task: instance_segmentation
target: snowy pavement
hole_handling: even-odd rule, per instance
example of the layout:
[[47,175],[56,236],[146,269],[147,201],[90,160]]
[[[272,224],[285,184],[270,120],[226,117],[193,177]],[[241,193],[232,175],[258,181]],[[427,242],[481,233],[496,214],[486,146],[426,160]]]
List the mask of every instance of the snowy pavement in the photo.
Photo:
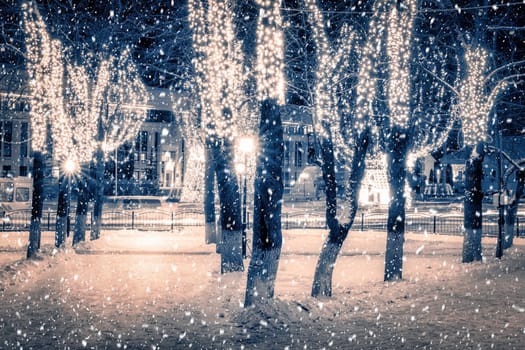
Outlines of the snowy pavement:
[[205,245],[202,227],[169,232],[127,231],[104,231],[100,240],[84,243],[77,249],[53,250],[53,234],[45,232],[40,259],[24,261],[27,233],[1,233],[0,256],[11,255],[20,261],[3,261],[0,275],[0,349],[28,348],[159,349],[221,349],[226,348],[299,349],[424,349],[522,349],[525,341],[525,239],[519,239],[500,261],[494,258],[495,239],[483,239],[485,258],[484,263],[460,264],[462,237],[455,236],[407,234],[405,246],[404,281],[383,283],[385,232],[351,232],[334,271],[334,297],[317,301],[309,296],[316,261],[326,230],[284,230],[284,246],[276,283],[276,301],[255,309],[242,309],[246,279],[246,273],[219,274],[219,257],[213,245]]

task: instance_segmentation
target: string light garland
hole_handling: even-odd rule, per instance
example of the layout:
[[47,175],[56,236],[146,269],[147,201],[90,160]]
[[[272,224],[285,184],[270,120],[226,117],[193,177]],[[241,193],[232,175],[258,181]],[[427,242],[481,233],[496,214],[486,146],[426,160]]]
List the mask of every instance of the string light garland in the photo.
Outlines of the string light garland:
[[222,138],[233,139],[237,134],[240,104],[245,99],[243,88],[245,77],[243,69],[244,58],[242,52],[242,42],[236,38],[233,24],[234,14],[231,3],[215,0],[207,2],[207,9],[202,0],[189,0],[190,26],[192,28],[193,46],[196,56],[193,61],[196,74],[196,81],[200,96],[201,118],[201,127],[209,138]]
[[464,78],[458,81],[456,89],[458,94],[455,109],[456,116],[461,120],[465,145],[475,145],[486,140],[488,124],[488,118],[491,110],[498,95],[507,87],[508,83],[502,80],[494,87],[490,93],[487,93],[487,60],[488,54],[486,50],[479,46],[470,45],[465,48],[465,62],[466,70]]
[[[396,126],[405,129],[408,127],[411,113],[410,107],[411,85],[410,72],[411,50],[411,44],[413,35],[414,17],[416,10],[416,1],[409,0],[402,3],[399,7],[395,5],[391,6],[391,10],[388,15],[387,30],[388,39],[386,45],[389,69],[389,77],[387,86],[388,102],[390,118],[390,126]],[[403,5],[407,7],[402,9]]]
[[284,105],[285,93],[284,62],[284,35],[282,31],[282,20],[280,12],[280,0],[257,0],[260,9],[257,26],[257,52],[256,75],[258,100],[273,99],[280,105]]
[[95,95],[96,106],[93,106],[94,111],[107,108],[106,113],[102,112],[102,123],[105,133],[104,148],[107,153],[113,151],[124,143],[134,139],[137,135],[143,122],[146,118],[147,91],[141,79],[136,66],[132,58],[130,48],[125,48],[117,58],[110,55],[103,67],[104,72],[100,72],[97,81],[97,85],[102,85],[95,90],[100,95]]
[[362,133],[366,128],[372,128],[372,134],[379,134],[377,129],[372,121],[374,114],[374,102],[377,97],[377,67],[383,39],[382,35],[384,31],[384,24],[386,17],[386,1],[376,1],[373,6],[373,15],[370,21],[367,34],[367,40],[363,45],[358,72],[358,83],[356,89],[356,106],[354,126],[358,133]]
[[[118,58],[111,56],[105,60],[101,60],[95,79],[91,79],[84,67],[73,64],[67,64],[61,42],[56,39],[51,39],[44,22],[36,8],[25,2],[22,6],[26,36],[27,58],[27,70],[30,78],[29,85],[32,105],[30,116],[33,149],[43,152],[47,150],[46,129],[50,126],[55,161],[59,164],[73,163],[77,165],[90,161],[96,148],[101,147],[107,152],[114,151],[119,145],[136,137],[140,127],[146,116],[147,93],[131,57],[129,49],[124,50]],[[104,145],[97,144],[98,118],[102,118],[102,124],[107,132]]]
[[324,19],[314,0],[306,0],[305,4],[309,11],[309,19],[312,26],[312,33],[317,49],[317,56],[318,66],[315,72],[315,80],[316,82],[314,90],[315,94],[313,119],[316,132],[320,138],[330,139],[335,147],[336,152],[340,154],[347,159],[353,156],[353,147],[350,147],[354,141],[351,133],[344,131],[348,128],[342,123],[338,95],[338,83],[342,80],[349,65],[349,58],[355,41],[351,28],[346,25],[342,27],[335,49],[331,47],[326,33],[324,29]]

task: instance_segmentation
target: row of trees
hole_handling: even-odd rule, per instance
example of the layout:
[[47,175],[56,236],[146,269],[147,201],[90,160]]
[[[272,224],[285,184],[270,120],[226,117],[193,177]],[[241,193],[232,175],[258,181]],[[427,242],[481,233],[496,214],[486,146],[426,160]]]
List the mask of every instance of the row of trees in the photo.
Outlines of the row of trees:
[[[479,180],[482,173],[479,155],[488,134],[489,118],[497,97],[506,87],[506,81],[521,77],[519,73],[501,78],[487,72],[486,61],[488,53],[482,50],[478,38],[470,38],[459,48],[455,48],[451,59],[450,46],[424,47],[414,38],[423,38],[424,21],[417,18],[418,4],[416,0],[398,1],[376,1],[372,7],[370,19],[366,26],[365,35],[344,24],[335,39],[330,39],[330,33],[326,32],[327,22],[313,0],[306,0],[305,4],[316,52],[315,86],[313,90],[313,111],[316,134],[319,145],[319,160],[326,186],[326,218],[330,232],[322,248],[313,282],[312,295],[331,295],[332,272],[341,247],[352,225],[357,208],[357,195],[364,171],[366,155],[372,152],[386,152],[391,195],[388,217],[384,281],[402,279],[405,220],[406,176],[414,159],[444,146],[455,126],[461,126],[465,146],[473,151],[468,163],[465,202],[465,226],[464,263],[481,258],[481,189]],[[254,251],[249,270],[246,305],[251,305],[254,294],[266,298],[273,296],[273,282],[278,264],[280,248],[280,227],[264,222],[262,232],[259,219],[269,214],[271,218],[280,217],[280,205],[272,205],[270,214],[260,204],[272,200],[265,198],[264,193],[278,194],[282,181],[278,174],[276,183],[269,188],[263,187],[268,181],[260,170],[272,165],[265,163],[269,159],[280,160],[279,154],[267,155],[268,147],[273,142],[273,152],[279,149],[279,124],[268,101],[259,98],[261,125],[270,122],[276,127],[271,138],[265,138],[266,132],[261,128],[261,146],[255,186],[254,211]],[[337,214],[336,173],[343,163],[349,176],[345,186],[348,211],[342,215]],[[279,60],[267,58],[262,65],[256,65],[255,75],[265,71],[264,79],[257,79],[257,85],[265,87],[279,69],[267,66],[279,64]],[[268,276],[265,284],[253,283],[251,271],[264,271]],[[262,5],[261,16],[266,23],[271,22],[263,17],[272,10]],[[258,39],[266,34],[258,26]],[[231,43],[223,40],[223,47],[231,47]],[[417,59],[425,58],[424,64],[416,64]],[[257,46],[257,58],[264,54]],[[451,60],[458,69],[450,70]],[[521,62],[513,62],[509,68],[518,66]],[[273,31],[274,37],[280,29],[278,25]],[[276,167],[271,173],[280,174]],[[427,79],[421,80],[414,78],[423,76]],[[465,58],[459,58],[462,51]]]
[[[312,296],[331,295],[332,272],[342,245],[352,225],[357,208],[357,195],[364,171],[367,155],[386,152],[392,196],[388,217],[384,280],[402,279],[406,184],[406,175],[414,158],[442,146],[457,126],[461,125],[466,144],[474,151],[468,164],[465,204],[465,262],[481,257],[481,223],[480,168],[491,110],[507,82],[518,79],[520,72],[500,76],[522,63],[517,61],[488,73],[486,63],[487,56],[478,37],[466,38],[461,46],[456,44],[459,32],[435,23],[432,12],[420,12],[417,0],[396,1],[378,0],[368,9],[366,20],[331,22],[313,0],[293,5],[307,15],[301,32],[306,39],[294,42],[295,47],[305,41],[302,53],[315,53],[305,66],[313,80],[310,98],[319,148],[318,160],[326,185],[326,218],[330,233],[321,250],[312,288]],[[292,79],[285,86],[287,44],[279,1],[244,2],[240,5],[214,1],[188,0],[189,33],[182,29],[170,34],[178,39],[183,34],[192,38],[192,68],[179,70],[188,73],[186,86],[197,96],[196,111],[185,120],[187,144],[203,145],[205,152],[205,201],[207,240],[218,244],[222,272],[242,271],[240,197],[233,161],[233,147],[239,135],[259,132],[259,150],[254,188],[254,233],[245,304],[249,305],[272,297],[282,241],[280,224],[283,184],[282,164],[283,146],[279,106],[284,103],[287,87],[297,88]],[[57,159],[67,160],[70,153],[63,150],[90,147],[90,151],[73,152],[74,157],[89,154],[99,175],[104,152],[125,140],[137,130],[124,130],[122,122],[127,118],[135,128],[143,116],[121,111],[125,100],[140,105],[140,81],[127,52],[116,59],[107,54],[86,65],[82,50],[76,51],[70,65],[63,65],[67,60],[57,42],[45,37],[45,26],[32,6],[26,6],[26,22],[38,27],[28,46],[28,69],[33,78],[32,94],[41,100],[32,111],[32,128],[40,138],[44,130],[50,129]],[[37,143],[34,168],[35,194],[28,257],[38,249],[40,216],[42,147]],[[336,174],[344,167],[347,174],[345,214],[338,213]],[[96,133],[80,140],[63,128],[85,122],[92,127],[85,134]],[[220,201],[220,232],[215,232],[214,190],[217,186]],[[109,19],[122,30],[127,15]],[[143,27],[150,33],[165,33],[154,23]],[[62,229],[57,226],[57,245],[62,244]],[[167,52],[170,40],[162,40],[161,52]],[[133,86],[128,97],[118,86]],[[83,240],[80,228],[74,241]],[[151,69],[162,72],[157,61]],[[95,206],[96,217],[100,217],[100,207]],[[94,68],[90,74],[80,66]],[[148,52],[143,46],[134,52]],[[34,55],[43,55],[31,57],[29,48],[34,48]],[[249,28],[257,21],[255,33]],[[78,207],[85,208],[85,197]],[[46,79],[51,76],[71,78]],[[99,236],[95,227],[93,238]]]
[[79,189],[76,224],[73,245],[85,240],[85,225],[89,198],[94,197],[93,222],[91,230],[91,239],[97,239],[100,234],[100,225],[102,216],[104,157],[119,146],[135,137],[146,115],[144,106],[147,98],[145,88],[137,72],[129,50],[125,50],[117,56],[107,53],[101,53],[92,57],[76,57],[76,61],[65,53],[60,40],[51,38],[37,7],[25,2],[22,7],[26,38],[26,63],[29,80],[29,93],[31,97],[31,110],[30,115],[33,155],[33,173],[34,181],[30,235],[27,256],[32,257],[40,247],[42,210],[44,195],[43,191],[44,153],[52,149],[54,162],[60,165],[60,173],[55,244],[59,248],[65,243],[68,203],[71,195],[70,184],[78,179]]

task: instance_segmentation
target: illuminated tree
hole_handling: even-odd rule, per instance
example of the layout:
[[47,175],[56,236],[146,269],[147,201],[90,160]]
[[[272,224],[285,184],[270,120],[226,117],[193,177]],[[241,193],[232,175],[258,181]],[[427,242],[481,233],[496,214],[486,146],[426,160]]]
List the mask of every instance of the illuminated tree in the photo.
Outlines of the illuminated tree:
[[[350,28],[344,25],[334,49],[330,44],[324,28],[325,22],[314,0],[307,0],[306,5],[309,12],[313,35],[318,53],[317,57],[318,65],[316,72],[316,83],[314,91],[314,122],[316,134],[320,143],[321,167],[325,184],[326,202],[326,220],[329,230],[329,234],[323,245],[316,268],[312,290],[312,296],[332,296],[332,275],[336,260],[345,239],[353,223],[357,209],[358,192],[365,169],[365,157],[369,143],[369,130],[358,129],[354,128],[349,94],[344,91],[340,93],[341,84],[348,72],[355,40]],[[337,211],[337,194],[336,171],[342,159],[348,165],[349,178],[346,184],[346,198],[348,206],[348,211],[345,216],[348,220],[341,223]]]
[[44,154],[48,148],[46,143],[48,139],[47,130],[51,129],[51,137],[56,147],[52,149],[57,160],[64,160],[67,156],[66,150],[71,143],[71,128],[67,127],[62,96],[63,69],[62,50],[60,43],[56,40],[52,40],[47,31],[46,25],[36,7],[24,2],[22,7],[25,30],[26,58],[26,64],[29,77],[29,91],[31,106],[30,121],[32,140],[31,145],[33,152],[33,191],[31,220],[27,258],[33,257],[40,247],[42,209],[44,197],[43,189],[44,165]]
[[235,17],[229,3],[220,1],[210,1],[206,4],[198,0],[189,2],[190,21],[193,32],[193,45],[196,56],[194,62],[196,74],[196,84],[198,88],[200,100],[199,116],[200,128],[204,135],[205,155],[205,199],[204,203],[206,223],[206,240],[211,243],[217,240],[214,233],[215,228],[214,183],[216,178],[220,204],[220,223],[221,229],[217,248],[221,255],[221,273],[243,270],[241,233],[242,225],[238,184],[233,162],[234,156],[233,146],[239,130],[240,108],[244,98],[243,88],[244,80],[243,65],[244,57],[241,49],[242,43],[236,39],[232,20]]
[[459,79],[455,90],[457,97],[457,102],[455,108],[455,112],[462,123],[462,128],[465,146],[471,147],[471,154],[466,163],[465,178],[464,217],[464,238],[462,262],[478,261],[482,259],[481,239],[482,235],[482,204],[483,194],[481,186],[482,176],[482,165],[485,154],[485,141],[488,135],[489,115],[494,106],[497,97],[507,86],[507,79],[515,78],[519,76],[510,76],[498,82],[490,90],[488,85],[492,74],[487,73],[488,52],[477,44],[465,47],[465,70],[462,79]]
[[266,301],[273,298],[275,281],[280,257],[282,242],[281,219],[281,213],[283,190],[283,174],[282,170],[284,146],[280,107],[284,102],[285,84],[283,68],[284,62],[284,42],[279,0],[259,0],[260,11],[257,26],[257,54],[255,75],[257,84],[257,94],[260,105],[259,143],[260,149],[257,161],[254,188],[254,203],[252,255],[248,270],[245,304],[246,307]]
[[104,169],[104,160],[106,156],[113,153],[121,145],[135,138],[146,115],[147,93],[131,56],[130,49],[126,49],[117,57],[111,55],[100,61],[96,76],[91,80],[86,77],[93,84],[90,103],[87,107],[86,113],[97,116],[96,122],[93,126],[96,130],[96,148],[94,152],[95,172],[95,190],[93,210],[93,220],[91,230],[91,239],[97,239],[100,235],[100,227],[102,216]]

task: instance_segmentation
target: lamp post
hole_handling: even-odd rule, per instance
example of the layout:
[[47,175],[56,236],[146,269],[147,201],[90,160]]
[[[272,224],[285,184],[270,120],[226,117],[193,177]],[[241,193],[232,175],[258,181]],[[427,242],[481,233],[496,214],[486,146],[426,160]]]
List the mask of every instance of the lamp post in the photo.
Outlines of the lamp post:
[[66,214],[66,236],[69,237],[70,229],[70,213],[71,191],[71,177],[76,173],[77,169],[77,165],[75,161],[71,159],[67,159],[64,164],[63,169],[67,178],[67,191]]
[[252,137],[245,136],[240,139],[239,144],[239,148],[243,156],[243,162],[239,169],[242,170],[243,178],[242,218],[242,254],[243,258],[246,258],[247,231],[247,160],[248,154],[252,153],[254,149],[254,141]]

